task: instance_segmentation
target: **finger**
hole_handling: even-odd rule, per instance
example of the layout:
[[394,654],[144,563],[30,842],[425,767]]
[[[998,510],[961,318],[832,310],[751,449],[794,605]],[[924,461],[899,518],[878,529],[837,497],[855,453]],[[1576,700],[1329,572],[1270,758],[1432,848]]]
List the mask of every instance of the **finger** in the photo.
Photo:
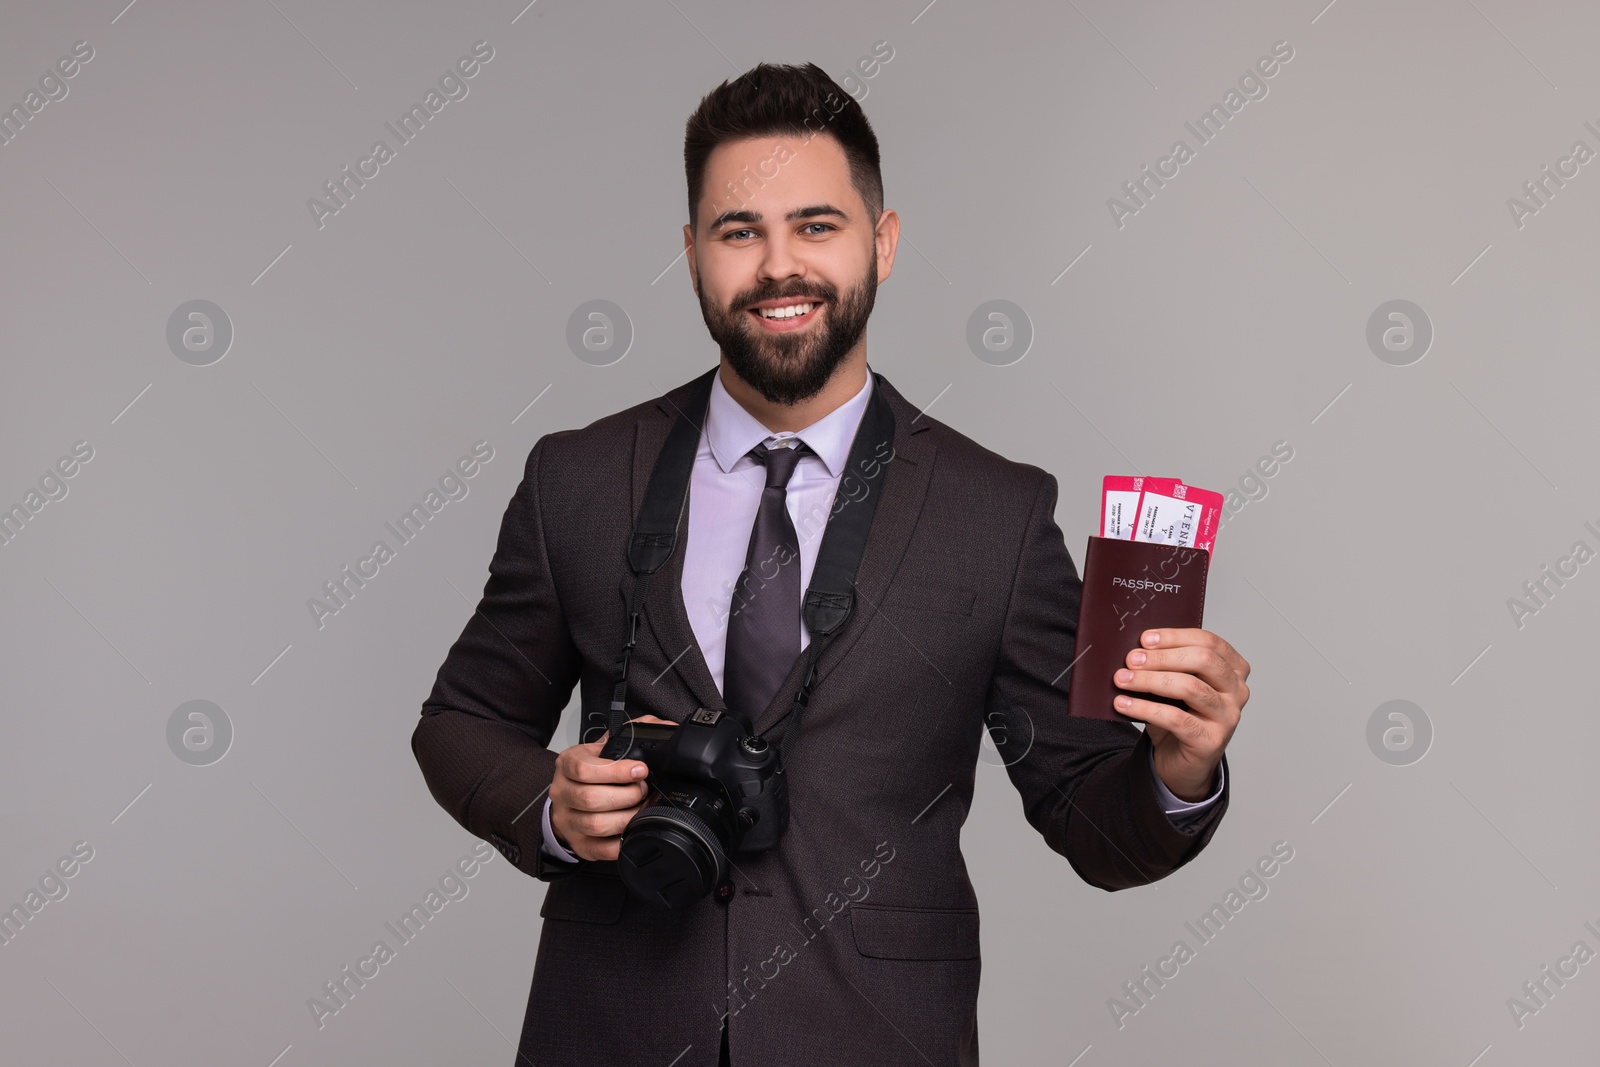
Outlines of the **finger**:
[[1112,679],[1118,687],[1129,690],[1149,693],[1181,700],[1193,714],[1219,720],[1227,707],[1220,693],[1206,682],[1192,674],[1165,671],[1131,670],[1125,668],[1117,671]]
[[618,837],[637,813],[637,806],[619,811],[603,811],[599,812],[577,811],[570,812],[564,822],[565,826],[581,836],[594,838]]
[[570,826],[558,832],[568,842],[567,849],[584,859],[597,859],[596,851],[612,844],[620,844],[619,839],[616,835],[594,836],[582,832]]
[[620,840],[614,837],[601,839],[581,838],[575,842],[570,850],[582,859],[594,862],[616,861],[620,855]]
[[564,787],[554,802],[578,811],[605,812],[637,808],[649,795],[649,783],[643,780],[625,785],[597,784],[572,784]]
[[[1206,719],[1165,703],[1119,694],[1112,703],[1118,712],[1174,734],[1185,747],[1209,752],[1213,746],[1210,739],[1214,728]],[[1152,744],[1157,739],[1152,735]]]
[[575,753],[564,769],[566,776],[573,781],[585,783],[611,783],[616,784],[629,783],[648,775],[648,767],[643,761],[628,759],[615,760],[588,753]]
[[1156,628],[1144,631],[1141,635],[1141,644],[1146,648],[1169,648],[1196,645],[1210,646],[1213,641],[1220,640],[1212,632],[1199,628]]
[[1135,670],[1162,671],[1193,674],[1219,692],[1232,692],[1242,687],[1242,680],[1234,668],[1215,651],[1203,646],[1184,646],[1171,649],[1131,650],[1126,660],[1127,667]]
[[1234,670],[1238,672],[1242,680],[1247,679],[1251,667],[1231,644],[1213,632],[1200,628],[1158,628],[1145,631],[1141,636],[1141,644],[1146,649],[1198,646],[1208,648],[1221,657]]

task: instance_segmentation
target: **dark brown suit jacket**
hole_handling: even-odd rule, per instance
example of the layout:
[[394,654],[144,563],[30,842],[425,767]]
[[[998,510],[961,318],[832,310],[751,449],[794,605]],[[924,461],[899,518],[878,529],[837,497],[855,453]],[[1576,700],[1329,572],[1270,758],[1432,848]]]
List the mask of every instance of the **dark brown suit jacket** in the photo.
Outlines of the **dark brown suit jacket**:
[[[878,374],[896,417],[894,453],[860,570],[856,611],[819,662],[819,681],[790,761],[791,825],[777,850],[735,858],[735,892],[725,904],[709,898],[681,914],[653,909],[630,896],[608,863],[550,882],[540,914],[544,919],[517,1064],[544,1067],[635,1064],[714,1067],[724,1015],[738,1067],[866,1063],[887,1067],[978,1063],[976,1009],[980,970],[978,906],[959,847],[985,728],[990,730],[1028,821],[1086,882],[1109,891],[1149,883],[1187,863],[1208,843],[1227,807],[1227,793],[1197,822],[1180,831],[1159,806],[1145,734],[1130,724],[1066,716],[1066,669],[1073,659],[1080,581],[1054,518],[1057,480],[1038,466],[1009,461],[916,409]],[[588,712],[606,708],[625,631],[626,543],[650,474],[690,382],[663,397],[537,441],[504,518],[482,600],[440,669],[411,741],[431,794],[469,833],[495,842],[518,869],[533,874],[541,844],[540,814],[557,754],[548,747],[575,685]],[[648,586],[644,625],[630,671],[629,712],[680,721],[698,706],[725,708],[693,635],[680,589],[687,521],[676,552]],[[784,733],[804,656],[755,727],[775,743]]]

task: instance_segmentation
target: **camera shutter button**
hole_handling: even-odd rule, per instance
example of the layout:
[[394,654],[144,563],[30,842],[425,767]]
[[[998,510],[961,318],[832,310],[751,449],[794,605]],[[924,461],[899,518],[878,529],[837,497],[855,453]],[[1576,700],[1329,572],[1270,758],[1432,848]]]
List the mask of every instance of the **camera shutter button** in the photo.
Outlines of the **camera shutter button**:
[[752,735],[741,738],[740,743],[742,749],[748,754],[754,756],[759,756],[767,752],[769,747],[767,741],[759,736]]

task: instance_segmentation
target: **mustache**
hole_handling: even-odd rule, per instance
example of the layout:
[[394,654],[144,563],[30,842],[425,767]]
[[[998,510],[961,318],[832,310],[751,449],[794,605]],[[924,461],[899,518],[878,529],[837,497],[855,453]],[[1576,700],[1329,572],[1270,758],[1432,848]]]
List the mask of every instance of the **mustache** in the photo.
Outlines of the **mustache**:
[[804,298],[819,302],[832,302],[836,297],[836,292],[830,289],[827,293],[802,290],[775,292],[766,291],[742,296],[734,302],[733,307],[748,309],[760,303],[771,300],[794,299]]

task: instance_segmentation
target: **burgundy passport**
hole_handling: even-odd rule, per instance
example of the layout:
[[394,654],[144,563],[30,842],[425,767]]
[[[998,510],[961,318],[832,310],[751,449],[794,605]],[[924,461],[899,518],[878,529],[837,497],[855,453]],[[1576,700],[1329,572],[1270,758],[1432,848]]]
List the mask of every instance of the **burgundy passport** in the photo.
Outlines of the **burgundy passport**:
[[1210,553],[1203,549],[1166,544],[1089,536],[1082,572],[1082,593],[1074,654],[1068,686],[1068,713],[1073,716],[1113,721],[1140,722],[1113,709],[1113,697],[1123,694],[1184,707],[1180,700],[1149,693],[1122,690],[1113,683],[1114,672],[1126,666],[1127,653],[1139,647],[1143,630],[1160,627],[1201,627]]

